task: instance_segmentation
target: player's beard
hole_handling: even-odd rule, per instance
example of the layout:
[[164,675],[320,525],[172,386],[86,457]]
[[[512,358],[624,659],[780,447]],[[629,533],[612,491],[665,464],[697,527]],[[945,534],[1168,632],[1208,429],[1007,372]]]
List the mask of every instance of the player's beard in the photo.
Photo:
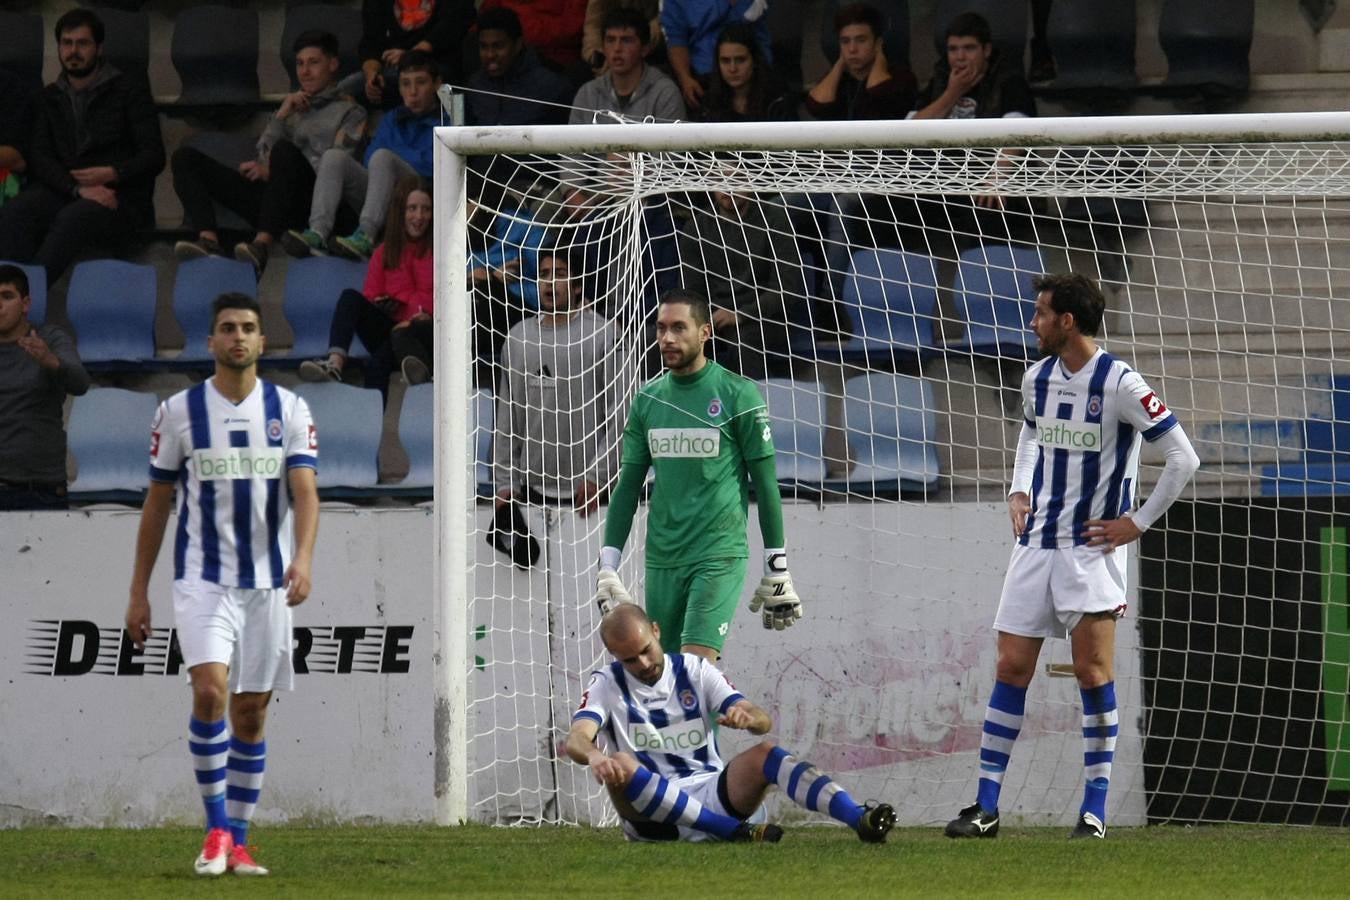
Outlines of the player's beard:
[[690,350],[681,350],[677,347],[670,349],[675,350],[680,350],[680,356],[676,361],[672,362],[666,360],[665,351],[663,351],[663,361],[668,369],[675,371],[688,369],[697,358],[701,350],[701,347]]
[[62,68],[68,78],[81,79],[88,77],[98,68],[101,60],[101,56],[93,55],[85,66],[78,68],[72,66],[64,60],[62,63]]

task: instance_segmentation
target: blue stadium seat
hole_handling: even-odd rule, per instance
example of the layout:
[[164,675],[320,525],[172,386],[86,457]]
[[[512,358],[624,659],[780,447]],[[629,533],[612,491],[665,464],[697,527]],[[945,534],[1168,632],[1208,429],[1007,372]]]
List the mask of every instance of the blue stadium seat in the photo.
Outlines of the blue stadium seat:
[[[399,486],[400,490],[430,493],[434,483],[434,383],[409,386],[404,396],[398,426],[399,438],[409,458],[410,471]],[[491,459],[495,402],[492,392],[478,389],[472,399],[472,431],[475,448],[475,480],[478,497],[490,497],[493,493]]]
[[1169,89],[1216,88],[1225,91],[1246,91],[1250,81],[1249,55],[1254,29],[1254,0],[1212,0],[1198,4],[1190,0],[1165,0],[1159,17],[1159,40],[1168,60],[1168,74],[1164,85]]
[[823,456],[822,405],[819,387],[816,383],[791,379],[773,378],[757,382],[768,406],[776,456],[777,476],[780,482],[789,483],[819,484],[825,480],[826,474]]
[[286,6],[285,21],[279,45],[281,67],[288,73],[291,91],[298,90],[299,86],[295,72],[295,55],[292,50],[293,43],[300,34],[310,29],[321,29],[332,33],[338,40],[340,66],[338,74],[339,78],[356,71],[360,68],[358,48],[362,33],[362,14],[359,8],[345,7],[311,1],[307,3]]
[[[312,257],[288,261],[283,300],[283,311],[294,332],[292,348],[285,358],[294,362],[326,355],[329,347],[329,329],[339,296],[346,289],[361,290],[368,264],[331,257]],[[358,336],[352,347],[352,358],[369,357],[368,351]]]
[[256,10],[207,4],[186,6],[175,14],[171,50],[172,62],[182,81],[182,92],[175,105],[182,106],[245,105],[259,103],[260,91],[257,71],[259,55],[259,19]]
[[95,10],[105,25],[104,59],[120,71],[147,84],[150,49],[149,26],[149,15],[141,10],[116,9],[102,6]]
[[948,348],[969,350],[976,354],[1023,360],[1036,357],[1036,341],[1029,328],[1035,301],[1032,279],[1046,270],[1040,252],[1033,247],[1017,247],[999,244],[972,248],[961,253],[956,282],[956,311],[966,320],[965,334]]
[[383,420],[383,404],[380,392],[334,382],[298,385],[295,390],[307,403],[317,430],[319,442],[318,483],[322,496],[330,498],[368,496],[378,492],[378,456]]
[[1047,38],[1055,63],[1055,78],[1050,87],[1055,90],[1111,89],[1117,90],[1133,88],[1137,80],[1135,65],[1136,23],[1136,0],[1117,0],[1111,3],[1102,3],[1098,0],[1055,0],[1050,9],[1047,25]]
[[206,346],[206,340],[210,330],[210,309],[212,301],[221,293],[238,292],[257,297],[257,284],[253,269],[249,264],[219,257],[207,257],[181,263],[178,267],[173,290],[173,307],[175,316],[185,335],[183,352],[174,360],[175,365],[190,364],[210,364],[212,358]]
[[[989,23],[994,44],[1011,70],[1024,71],[1023,61],[1027,40],[1028,13],[1026,0],[939,0],[933,16],[934,42],[941,58],[945,59],[945,32],[950,23],[958,15],[967,12],[979,13]],[[928,80],[920,73],[920,84]]]
[[0,66],[18,76],[25,85],[36,91],[42,87],[43,58],[47,34],[41,14],[3,11],[0,15]]
[[924,490],[937,484],[940,474],[935,402],[931,383],[921,378],[887,373],[873,373],[848,379],[845,385],[845,422],[857,464],[848,479],[847,486],[850,491],[862,489],[879,494]]
[[80,357],[89,369],[113,369],[139,365],[155,358],[154,330],[157,295],[156,268],[117,260],[106,259],[80,262],[72,270],[67,298],[67,313],[77,338]]
[[27,276],[29,284],[30,303],[29,320],[33,325],[42,325],[45,320],[47,304],[47,278],[45,268],[39,265],[19,263],[0,259],[0,264],[15,265],[24,271]]
[[77,478],[68,486],[72,500],[93,502],[100,501],[140,503],[148,484],[150,426],[158,405],[156,394],[109,388],[95,388],[73,399],[67,431],[69,449],[77,463]]
[[853,255],[851,270],[844,282],[843,303],[853,321],[853,337],[844,347],[845,358],[920,358],[934,349],[934,324],[937,300],[936,276],[932,259],[927,256],[898,250],[860,250]]

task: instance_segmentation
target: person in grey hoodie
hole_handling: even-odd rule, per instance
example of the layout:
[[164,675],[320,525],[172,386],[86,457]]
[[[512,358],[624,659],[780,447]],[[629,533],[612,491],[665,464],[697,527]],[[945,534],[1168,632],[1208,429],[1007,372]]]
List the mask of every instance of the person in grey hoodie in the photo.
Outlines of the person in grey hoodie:
[[570,277],[568,257],[562,250],[545,250],[538,257],[540,312],[512,326],[503,345],[493,447],[497,506],[512,502],[571,501],[582,516],[597,510],[601,492],[614,472],[623,412],[614,377],[616,333],[613,325],[581,301],[581,282]]
[[668,122],[686,118],[686,109],[679,88],[671,78],[645,62],[651,51],[650,30],[646,19],[639,11],[629,8],[616,8],[606,14],[603,25],[603,49],[607,70],[581,87],[575,96],[569,122],[575,124],[612,121],[610,114],[617,114],[627,119],[642,120],[649,117],[658,122]]
[[257,142],[257,157],[234,168],[223,164],[192,147],[182,147],[171,156],[174,186],[183,204],[186,216],[198,229],[198,239],[177,242],[174,253],[182,260],[222,254],[214,207],[217,201],[240,215],[258,229],[252,240],[238,243],[233,249],[235,258],[250,263],[260,277],[273,242],[290,228],[304,225],[308,218],[318,165],[325,151],[336,146],[355,154],[365,133],[366,111],[350,97],[341,93],[335,81],[340,59],[337,38],[327,31],[311,30],[299,35],[293,45],[300,91],[287,95]]

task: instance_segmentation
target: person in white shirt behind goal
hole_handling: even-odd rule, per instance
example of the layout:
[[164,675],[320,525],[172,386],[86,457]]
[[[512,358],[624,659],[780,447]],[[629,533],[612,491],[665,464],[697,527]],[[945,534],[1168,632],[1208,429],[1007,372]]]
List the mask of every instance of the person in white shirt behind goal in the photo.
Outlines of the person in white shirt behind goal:
[[[761,805],[770,786],[776,784],[799,806],[828,815],[853,829],[864,843],[883,843],[896,818],[892,807],[884,803],[859,804],[825,773],[767,739],[724,763],[718,749],[714,724],[763,736],[773,727],[771,717],[737,691],[711,661],[692,653],[667,654],[661,650],[659,628],[638,605],[626,602],[612,607],[602,618],[599,634],[616,661],[592,674],[566,739],[566,753],[576,762],[589,767],[598,783],[605,784],[629,841],[692,841],[779,842],[783,832],[778,825],[764,823]],[[594,743],[599,734],[604,734],[609,754]]]
[[[993,838],[999,831],[999,792],[1014,743],[1022,726],[1026,695],[1044,638],[1068,635],[1083,707],[1085,791],[1073,838],[1105,838],[1106,800],[1119,721],[1113,679],[1113,658],[1116,621],[1126,609],[1127,547],[1164,514],[1200,463],[1179,422],[1138,373],[1095,343],[1106,305],[1102,292],[1093,280],[1073,273],[1041,276],[1035,280],[1035,312],[1030,324],[1045,357],[1028,368],[1021,387],[1025,423],[1018,442],[1008,507],[1015,542],[994,624],[997,635],[996,680],[982,729],[977,799],[945,827],[947,837]],[[1165,466],[1150,498],[1131,513],[1141,437],[1165,451]]]

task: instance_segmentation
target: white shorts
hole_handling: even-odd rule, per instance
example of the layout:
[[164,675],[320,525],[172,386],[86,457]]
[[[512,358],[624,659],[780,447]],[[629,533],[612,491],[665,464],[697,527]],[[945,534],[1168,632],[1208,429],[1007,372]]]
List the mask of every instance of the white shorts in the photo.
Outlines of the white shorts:
[[177,638],[187,669],[206,663],[223,663],[229,667],[229,688],[232,693],[294,689],[291,656],[293,638],[291,608],[287,605],[285,589],[241,589],[200,581],[174,581],[173,594]]
[[[719,787],[719,780],[725,770],[721,772],[702,772],[679,779],[668,779],[669,783],[683,791],[709,811],[738,819],[743,813],[730,810]],[[651,822],[635,822],[621,817],[621,826],[627,840],[635,842],[661,842],[678,840],[691,842],[716,841],[717,837],[711,834],[681,825],[677,826]],[[762,804],[745,820],[752,823],[761,823],[767,819],[767,814]]]
[[1017,544],[1012,552],[994,624],[995,630],[1025,637],[1063,637],[1074,629],[1085,613],[1112,612],[1119,619],[1126,611],[1126,576],[1129,547],[1119,547],[1109,553],[1084,545],[1060,549],[1035,548]]

